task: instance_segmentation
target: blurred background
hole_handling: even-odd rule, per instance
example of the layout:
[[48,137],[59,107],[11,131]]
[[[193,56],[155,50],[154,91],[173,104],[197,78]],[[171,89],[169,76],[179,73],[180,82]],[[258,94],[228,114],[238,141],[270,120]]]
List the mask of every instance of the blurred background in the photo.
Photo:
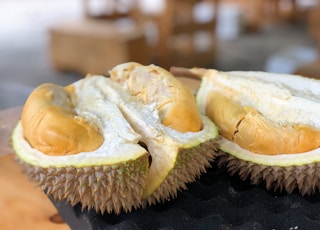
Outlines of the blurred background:
[[236,70],[254,70],[284,73],[296,73],[316,78],[320,75],[319,49],[320,29],[320,0],[174,0],[37,0],[0,0],[0,110],[23,104],[26,98],[33,88],[44,82],[51,82],[62,85],[66,85],[84,77],[87,73],[96,74],[106,74],[114,65],[129,61],[135,61],[144,64],[156,64],[166,68],[173,66],[214,68],[225,71]]

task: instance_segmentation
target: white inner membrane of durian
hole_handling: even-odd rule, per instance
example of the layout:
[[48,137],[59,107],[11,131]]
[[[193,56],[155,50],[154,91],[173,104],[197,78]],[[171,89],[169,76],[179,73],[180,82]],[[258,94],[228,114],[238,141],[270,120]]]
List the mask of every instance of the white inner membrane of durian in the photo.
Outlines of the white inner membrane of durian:
[[66,156],[52,156],[46,155],[31,147],[23,137],[21,124],[18,125],[14,134],[14,147],[19,150],[17,152],[23,160],[31,164],[43,167],[55,166],[59,167],[68,166],[82,167],[84,166],[113,164],[135,159],[146,153],[146,149],[139,144],[141,142],[145,143],[152,158],[152,162],[149,170],[148,181],[148,188],[145,192],[147,197],[166,177],[174,166],[176,157],[179,149],[193,147],[218,135],[217,127],[207,118],[203,116],[203,129],[198,132],[194,132],[180,133],[172,129],[161,124],[158,112],[155,105],[148,105],[144,104],[135,97],[126,92],[118,83],[113,82],[108,78],[101,76],[91,76],[74,83],[77,100],[75,108],[78,115],[85,117],[87,121],[92,122],[98,126],[104,137],[104,143],[97,150],[90,152],[83,152],[78,154]]
[[[198,93],[197,98],[201,112],[205,113],[205,99],[211,90],[221,92],[226,96],[243,106],[250,106],[256,109],[263,114],[265,118],[279,125],[284,125],[303,124],[320,129],[320,82],[316,80],[305,78],[298,76],[250,71],[252,72],[236,71],[232,72],[219,72],[213,79],[209,78],[204,78],[202,84],[207,87],[202,87]],[[303,153],[271,155],[273,156],[256,154],[242,148],[233,142],[223,138],[220,141],[220,148],[224,151],[229,153],[240,159],[260,164],[269,165],[287,166],[292,165],[301,165],[320,161],[320,151],[317,149]]]
[[[213,90],[221,92],[226,96],[243,106],[249,106],[254,108],[264,115],[265,118],[280,125],[284,125],[303,124],[315,127],[320,129],[320,91],[319,93],[320,85],[319,81],[304,78],[296,76],[266,73],[262,72],[247,72],[236,71],[232,72],[220,72],[213,78],[204,78],[203,84],[207,86],[202,88],[199,97],[206,98],[209,92]],[[205,106],[199,106],[204,113]],[[200,102],[206,100],[198,100]]]

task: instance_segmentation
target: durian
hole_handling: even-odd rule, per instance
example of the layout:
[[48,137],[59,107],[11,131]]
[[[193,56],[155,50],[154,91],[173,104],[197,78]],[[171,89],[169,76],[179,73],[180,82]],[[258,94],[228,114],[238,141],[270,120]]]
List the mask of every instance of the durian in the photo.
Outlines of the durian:
[[320,81],[294,75],[269,73],[254,71],[236,71],[224,72],[211,69],[204,69],[194,68],[189,70],[189,74],[198,76],[201,80],[200,86],[197,95],[197,103],[201,113],[206,115],[218,126],[221,137],[219,141],[219,152],[216,161],[222,166],[226,166],[231,174],[239,174],[242,180],[248,179],[254,184],[264,183],[267,188],[291,193],[296,189],[302,194],[310,194],[320,189],[320,98],[319,93]]
[[109,72],[110,77],[91,75],[65,87],[49,84],[41,85],[34,90],[26,101],[21,118],[12,135],[12,143],[20,162],[25,166],[26,172],[47,194],[58,200],[67,200],[73,205],[81,203],[82,208],[94,209],[98,212],[119,213],[174,198],[179,190],[186,189],[186,184],[193,181],[209,167],[216,154],[218,130],[212,121],[199,113],[194,96],[189,89],[167,71],[154,65],[144,66],[137,63],[125,63],[115,67]]

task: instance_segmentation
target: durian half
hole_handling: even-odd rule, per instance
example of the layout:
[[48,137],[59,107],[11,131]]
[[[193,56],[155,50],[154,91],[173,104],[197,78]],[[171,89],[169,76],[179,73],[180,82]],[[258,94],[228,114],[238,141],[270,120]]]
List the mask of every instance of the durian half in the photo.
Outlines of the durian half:
[[300,76],[259,72],[247,72],[243,71],[223,72],[215,70],[194,69],[190,71],[203,77],[197,96],[197,101],[200,111],[210,117],[218,127],[222,137],[219,142],[219,165],[226,165],[231,174],[238,173],[243,180],[250,179],[254,185],[265,181],[267,189],[284,190],[290,193],[297,188],[303,194],[309,194],[320,189],[320,93],[320,81],[306,78]]
[[[24,107],[21,118],[12,135],[13,146],[29,177],[38,183],[45,192],[57,200],[67,200],[73,205],[81,203],[83,208],[94,208],[98,213],[130,211],[141,206],[167,200],[176,196],[178,191],[186,188],[186,183],[191,182],[204,171],[215,157],[217,128],[209,119],[201,115],[197,109],[195,98],[183,84],[175,79],[170,73],[157,66],[143,66],[137,63],[125,63],[114,68],[110,73],[111,78],[100,76],[89,76],[65,87],[49,84],[40,85],[31,93]],[[132,85],[134,89],[140,88],[141,92],[137,94],[127,87],[126,80],[140,80]],[[141,88],[141,79],[148,80]],[[143,96],[143,91],[149,94]],[[126,79],[120,77],[125,75]]]

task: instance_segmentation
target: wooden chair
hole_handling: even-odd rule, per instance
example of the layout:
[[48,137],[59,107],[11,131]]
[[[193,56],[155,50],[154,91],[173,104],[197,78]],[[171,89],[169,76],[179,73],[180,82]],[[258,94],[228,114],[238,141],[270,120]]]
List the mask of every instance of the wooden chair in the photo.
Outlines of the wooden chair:
[[[164,67],[168,68],[174,65],[178,66],[191,67],[197,66],[202,67],[207,67],[213,64],[216,51],[216,47],[217,43],[215,34],[215,30],[217,21],[217,16],[218,0],[207,0],[203,1],[199,0],[166,0],[166,6],[164,11],[154,19],[158,29],[158,42],[152,53],[155,62]],[[196,19],[194,13],[199,4],[206,4],[206,7],[211,8],[212,16],[208,21],[200,21]],[[207,38],[202,44],[200,38]],[[205,43],[207,43],[205,47],[201,47]]]
[[258,32],[264,26],[270,24],[285,23],[289,23],[297,21],[305,14],[302,9],[299,8],[296,0],[220,0],[224,3],[237,5],[239,7],[245,12],[244,17],[244,24],[247,30],[253,32]]
[[318,58],[314,61],[300,67],[295,71],[295,74],[301,75],[307,77],[315,78],[320,80],[320,0],[318,0],[316,5],[309,10],[308,15],[308,33],[312,40],[313,39],[315,43],[315,47],[317,50],[318,54]]

